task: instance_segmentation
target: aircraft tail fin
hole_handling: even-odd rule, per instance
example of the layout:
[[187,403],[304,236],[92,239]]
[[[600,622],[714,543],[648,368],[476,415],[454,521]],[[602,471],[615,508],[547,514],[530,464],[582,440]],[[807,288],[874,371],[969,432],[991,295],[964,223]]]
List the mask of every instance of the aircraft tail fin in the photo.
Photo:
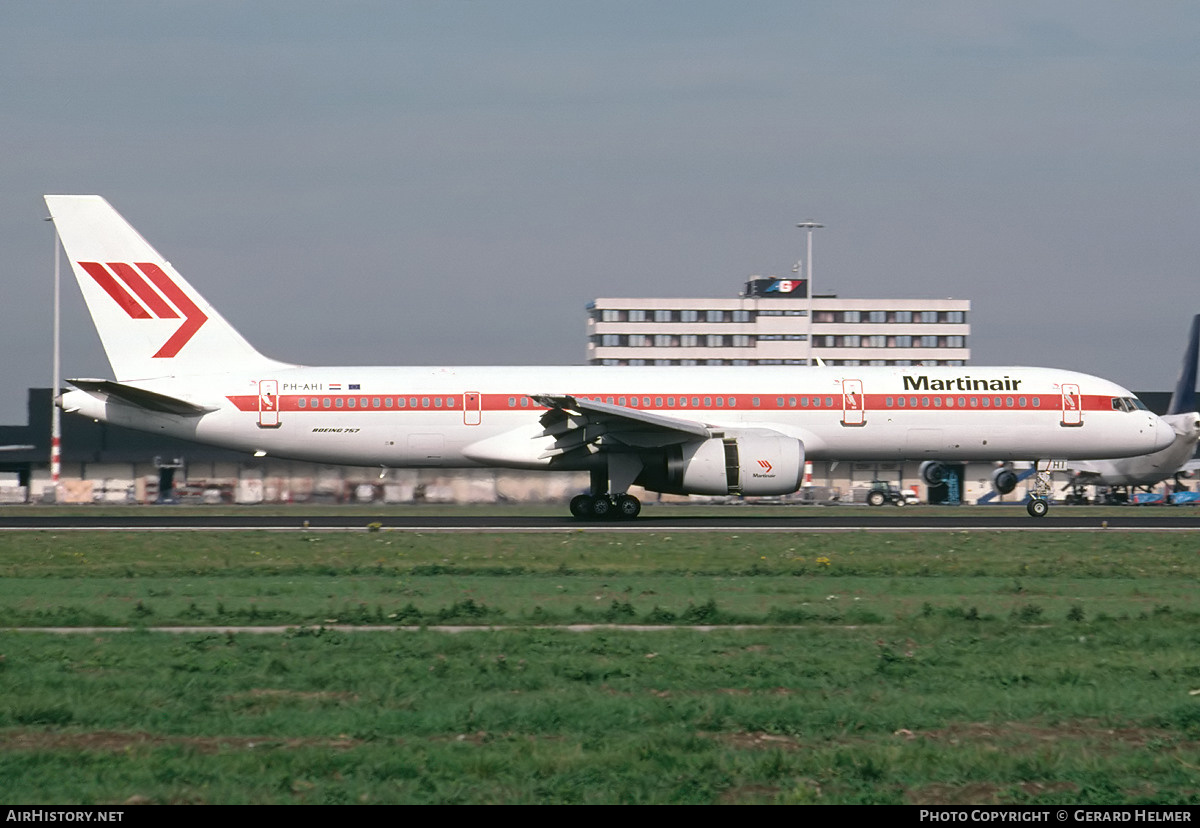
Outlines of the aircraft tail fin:
[[1181,372],[1169,403],[1167,414],[1179,414],[1197,411],[1196,394],[1197,366],[1200,359],[1200,314],[1193,317],[1187,348],[1185,352]]
[[102,197],[95,195],[48,195],[44,197],[117,381],[218,373],[235,368],[274,367],[283,365],[260,354]]

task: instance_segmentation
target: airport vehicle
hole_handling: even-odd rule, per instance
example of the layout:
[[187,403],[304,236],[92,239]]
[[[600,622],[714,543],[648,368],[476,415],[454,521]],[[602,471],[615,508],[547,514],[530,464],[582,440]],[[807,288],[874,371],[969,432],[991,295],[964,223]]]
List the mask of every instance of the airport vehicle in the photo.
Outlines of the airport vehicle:
[[[1163,449],[1173,438],[1172,430],[1125,389],[1101,378],[1054,368],[931,366],[729,367],[314,367],[281,362],[261,355],[155,250],[104,199],[94,195],[47,195],[46,202],[116,378],[74,380],[58,402],[64,410],[107,422],[253,453],[318,462],[381,467],[479,467],[589,471],[590,491],[571,500],[571,512],[579,518],[636,517],[641,503],[627,491],[635,483],[655,492],[776,496],[796,491],[802,483],[805,459],[1014,459],[1045,461],[1142,454]],[[1030,514],[1045,514],[1048,474],[1038,508]]]
[[902,490],[889,482],[880,480],[873,480],[866,496],[866,502],[872,506],[882,506],[889,503],[901,507],[910,504],[914,505],[920,502],[916,495],[910,491]]
[[1145,455],[1122,458],[1069,462],[1066,469],[1071,476],[1068,486],[1071,490],[1066,502],[1087,503],[1085,487],[1090,485],[1104,490],[1102,497],[1108,502],[1129,502],[1131,492],[1138,489],[1146,490],[1173,477],[1179,486],[1182,478],[1190,477],[1199,464],[1193,459],[1200,436],[1200,414],[1197,410],[1196,391],[1197,368],[1200,354],[1200,315],[1195,315],[1192,321],[1180,373],[1165,414],[1162,418],[1173,430],[1174,438],[1168,447]]

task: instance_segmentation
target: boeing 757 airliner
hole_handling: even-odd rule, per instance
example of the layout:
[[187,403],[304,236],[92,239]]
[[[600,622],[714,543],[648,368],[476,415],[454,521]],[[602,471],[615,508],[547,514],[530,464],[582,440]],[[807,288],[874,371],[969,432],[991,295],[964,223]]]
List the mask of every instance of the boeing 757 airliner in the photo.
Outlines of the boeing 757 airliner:
[[[100,196],[47,195],[47,204],[114,373],[114,379],[74,379],[59,403],[64,410],[114,424],[254,453],[316,462],[381,467],[486,467],[590,471],[591,493],[574,498],[570,511],[579,518],[636,517],[641,503],[627,491],[635,483],[655,492],[781,496],[802,485],[805,460],[1019,460],[1045,462],[1147,454],[1168,447],[1176,434],[1127,390],[1102,378],[1060,369],[1027,367],[805,366],[755,367],[314,367],[278,361],[259,354],[189,283]],[[1035,517],[1046,514],[1049,474],[1044,475],[1028,508]]]

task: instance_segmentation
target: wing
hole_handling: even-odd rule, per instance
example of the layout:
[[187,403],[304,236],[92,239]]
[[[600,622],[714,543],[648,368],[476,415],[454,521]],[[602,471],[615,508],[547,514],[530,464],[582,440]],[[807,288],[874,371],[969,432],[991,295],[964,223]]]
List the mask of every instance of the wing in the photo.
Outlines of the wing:
[[544,436],[554,438],[553,445],[542,454],[544,458],[579,452],[595,453],[599,451],[659,448],[686,442],[711,438],[718,433],[709,426],[700,422],[603,402],[578,398],[568,395],[534,394],[531,398],[548,409],[540,418]]

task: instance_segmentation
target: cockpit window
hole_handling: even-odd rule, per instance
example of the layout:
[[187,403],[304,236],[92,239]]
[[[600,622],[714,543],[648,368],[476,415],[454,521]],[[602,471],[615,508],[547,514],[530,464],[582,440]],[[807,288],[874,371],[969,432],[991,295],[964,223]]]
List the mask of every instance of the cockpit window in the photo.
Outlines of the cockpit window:
[[1132,412],[1140,410],[1150,410],[1140,400],[1135,397],[1127,398],[1112,398],[1112,409],[1128,412]]

